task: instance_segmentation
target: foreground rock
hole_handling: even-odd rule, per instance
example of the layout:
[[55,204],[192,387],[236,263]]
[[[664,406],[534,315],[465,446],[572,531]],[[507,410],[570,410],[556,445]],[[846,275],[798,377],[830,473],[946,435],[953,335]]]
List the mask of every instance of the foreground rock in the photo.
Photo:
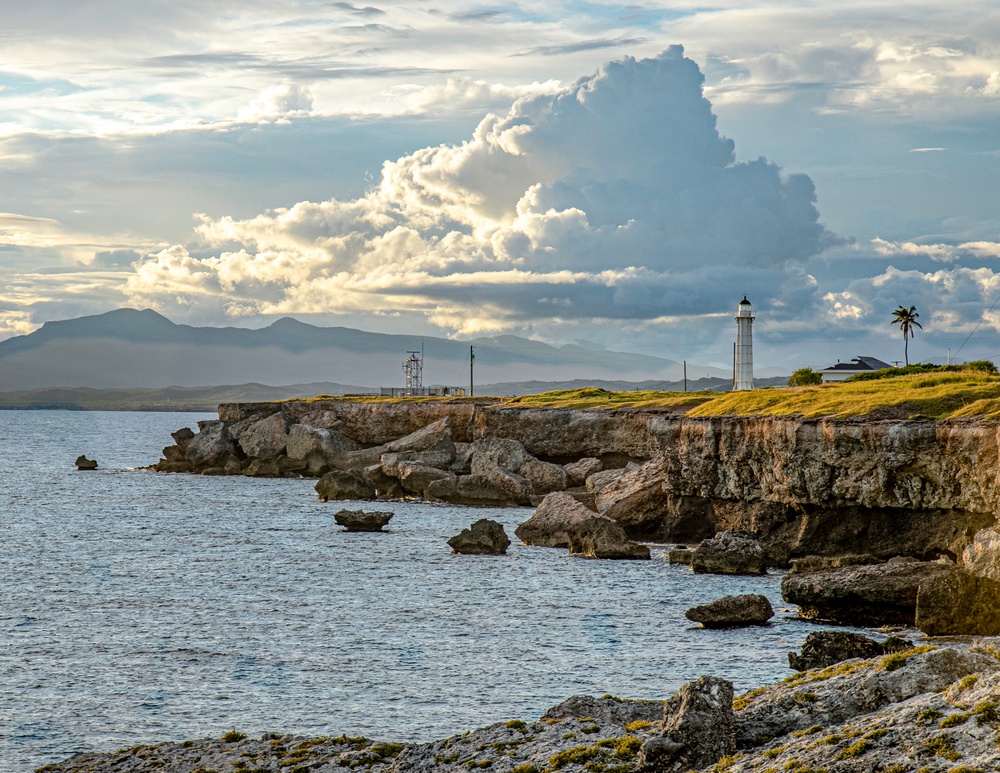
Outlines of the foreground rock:
[[733,687],[731,682],[709,676],[704,676],[695,681],[683,684],[677,694],[665,703],[662,733],[644,742],[638,758],[639,770],[652,772],[685,771],[713,765],[723,757],[732,754],[736,747],[735,720],[733,710]]
[[766,573],[767,561],[763,548],[755,533],[737,530],[720,532],[712,539],[703,540],[693,553],[690,564],[693,572],[702,573],[746,575],[761,575]]
[[789,666],[798,671],[824,668],[846,660],[857,659],[869,659],[896,652],[904,651],[913,648],[913,643],[900,637],[890,636],[884,641],[879,641],[857,633],[842,631],[817,631],[809,634],[803,644],[800,653],[788,652]]
[[727,596],[705,605],[698,606],[688,609],[684,616],[691,621],[700,623],[706,628],[726,628],[765,625],[775,614],[769,601],[765,596],[757,594],[745,594],[747,595]]
[[917,597],[920,584],[934,577],[949,574],[953,568],[939,562],[890,562],[876,565],[861,565],[803,573],[787,574],[782,581],[782,595],[786,601],[798,605],[800,615],[806,619],[823,620],[858,626],[905,625],[912,626],[916,624]]
[[650,552],[647,546],[629,540],[621,526],[612,520],[594,515],[575,526],[571,533],[568,546],[570,555],[596,559],[631,560],[650,560]]
[[345,527],[347,532],[381,532],[383,528],[390,521],[394,514],[393,512],[378,511],[348,510],[343,509],[333,515],[336,523]]
[[515,529],[515,534],[524,544],[535,546],[565,548],[569,546],[570,536],[579,526],[588,520],[597,516],[596,512],[586,507],[570,494],[563,492],[555,492],[547,495],[538,506],[533,516]]
[[75,460],[75,464],[78,470],[94,470],[98,468],[98,464],[96,460],[88,459],[85,455],[81,455]]
[[1000,635],[1000,582],[988,577],[977,576],[962,570],[955,568],[948,571],[942,571],[922,581],[919,586],[917,594],[915,620],[916,627],[926,634],[934,636],[953,635],[966,635],[993,636]]
[[456,554],[482,555],[504,555],[511,542],[501,524],[495,521],[487,519],[480,519],[459,534],[448,540],[448,544]]
[[1000,725],[1000,662],[994,654],[1000,641],[989,639],[969,649],[919,647],[869,660],[850,660],[825,669],[806,671],[784,681],[733,698],[726,681],[705,676],[686,684],[666,703],[577,696],[552,709],[539,721],[510,720],[429,743],[408,745],[341,736],[309,739],[267,734],[255,741],[232,731],[221,739],[138,746],[104,754],[86,753],[45,768],[50,773],[168,773],[309,770],[313,773],[347,773],[360,767],[374,773],[464,773],[481,768],[500,773],[633,771],[757,773],[776,772],[875,773],[993,771],[1000,769],[1000,747],[995,743]]

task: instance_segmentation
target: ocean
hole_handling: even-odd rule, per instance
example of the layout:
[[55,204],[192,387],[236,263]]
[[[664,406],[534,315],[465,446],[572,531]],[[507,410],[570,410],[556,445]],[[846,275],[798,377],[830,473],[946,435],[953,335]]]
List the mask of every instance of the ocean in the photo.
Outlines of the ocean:
[[[798,619],[780,597],[780,573],[741,578],[691,574],[687,567],[668,565],[666,546],[653,545],[651,562],[596,561],[570,557],[562,550],[512,545],[506,557],[452,556],[445,540],[483,516],[503,523],[508,535],[533,512],[525,508],[469,508],[421,503],[320,503],[310,481],[160,474],[140,468],[157,460],[172,431],[213,416],[206,414],[43,411],[0,411],[0,773],[27,771],[81,752],[217,736],[235,728],[250,735],[273,732],[313,735],[363,735],[384,740],[426,741],[510,718],[533,719],[572,694],[664,699],[682,683],[706,673],[730,679],[739,692],[789,676],[787,657],[817,627]],[[777,612],[769,627],[706,631],[685,620],[684,610],[728,594],[766,594]],[[333,522],[333,513],[342,506],[392,510],[396,514],[383,534],[348,534]],[[78,472],[73,462],[80,453],[99,460],[98,471]]]

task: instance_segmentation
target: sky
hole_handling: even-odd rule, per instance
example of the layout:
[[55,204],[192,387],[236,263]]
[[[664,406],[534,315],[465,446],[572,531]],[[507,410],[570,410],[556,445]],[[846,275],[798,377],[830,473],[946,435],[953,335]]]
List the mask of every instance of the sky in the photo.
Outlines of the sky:
[[561,344],[575,342],[719,366],[731,362],[736,305],[745,294],[754,304],[755,367],[820,368],[861,355],[903,360],[903,340],[891,312],[915,305],[922,327],[908,346],[911,362],[1000,358],[1000,12],[992,2],[802,1],[436,3],[428,0],[366,4],[323,0],[33,0],[0,8],[0,339],[29,333],[43,323],[126,307],[153,308],[179,324],[262,327],[286,315],[314,324],[463,339],[509,333]]

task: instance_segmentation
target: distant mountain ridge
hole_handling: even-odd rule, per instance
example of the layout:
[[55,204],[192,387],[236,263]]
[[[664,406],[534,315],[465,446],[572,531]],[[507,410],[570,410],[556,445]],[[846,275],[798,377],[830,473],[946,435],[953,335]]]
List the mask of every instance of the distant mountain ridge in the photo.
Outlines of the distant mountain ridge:
[[197,327],[176,324],[152,310],[121,309],[97,315],[47,323],[31,334],[0,341],[0,391],[20,391],[53,388],[140,388],[187,387],[245,383],[298,384],[323,382],[403,386],[402,363],[408,351],[425,350],[424,385],[468,386],[469,345],[476,347],[475,375],[478,382],[553,381],[572,379],[658,380],[677,379],[681,366],[673,360],[640,354],[587,348],[572,344],[558,348],[535,340],[509,335],[460,341],[428,336],[373,333],[342,327],[319,327],[285,317],[262,329]]

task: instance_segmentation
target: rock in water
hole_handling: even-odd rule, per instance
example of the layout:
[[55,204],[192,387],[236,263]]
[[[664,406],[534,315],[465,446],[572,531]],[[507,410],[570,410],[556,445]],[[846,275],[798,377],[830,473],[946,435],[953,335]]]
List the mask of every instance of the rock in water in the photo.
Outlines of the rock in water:
[[883,642],[856,633],[841,631],[819,631],[808,634],[799,653],[788,652],[789,666],[797,671],[824,668],[849,659],[869,659],[896,652],[904,651],[913,648],[913,642],[894,636],[890,637]]
[[315,486],[320,501],[351,499],[373,499],[376,495],[376,489],[365,481],[361,473],[354,471],[338,471],[334,470],[324,475]]
[[349,510],[343,509],[333,515],[336,523],[345,527],[347,532],[381,532],[383,528],[393,517],[394,513],[385,511],[377,511]]
[[766,597],[757,593],[737,596],[726,596],[708,604],[691,608],[684,613],[688,620],[701,623],[705,628],[721,628],[744,627],[754,625],[765,625],[774,614],[772,606]]
[[448,540],[448,544],[456,554],[491,555],[503,555],[511,543],[500,523],[487,519],[480,519],[459,534]]
[[566,492],[554,492],[545,496],[533,516],[516,528],[515,535],[526,545],[549,547],[568,547],[571,533],[581,524],[591,518],[598,517],[597,513],[579,502],[576,498]]
[[1000,635],[1000,583],[988,577],[977,576],[953,567],[921,581],[917,592],[915,623],[920,631],[930,636],[951,635],[966,635],[995,636]]
[[614,521],[595,514],[591,517],[576,525],[570,533],[568,548],[570,555],[599,559],[630,560],[650,560],[650,552],[647,546],[629,540],[621,526]]
[[704,539],[692,555],[691,566],[693,572],[701,573],[748,575],[761,575],[766,573],[767,566],[765,553],[755,533],[741,530],[719,532],[714,539]]
[[731,682],[711,676],[703,676],[694,682],[684,683],[676,695],[666,702],[664,710],[664,730],[661,736],[649,739],[642,745],[639,757],[639,769],[651,773],[694,770],[713,765],[723,757],[732,754],[736,748],[735,719],[733,709],[733,686]]
[[85,455],[81,455],[76,459],[75,464],[78,470],[94,470],[98,468],[98,464],[96,460],[90,460]]

